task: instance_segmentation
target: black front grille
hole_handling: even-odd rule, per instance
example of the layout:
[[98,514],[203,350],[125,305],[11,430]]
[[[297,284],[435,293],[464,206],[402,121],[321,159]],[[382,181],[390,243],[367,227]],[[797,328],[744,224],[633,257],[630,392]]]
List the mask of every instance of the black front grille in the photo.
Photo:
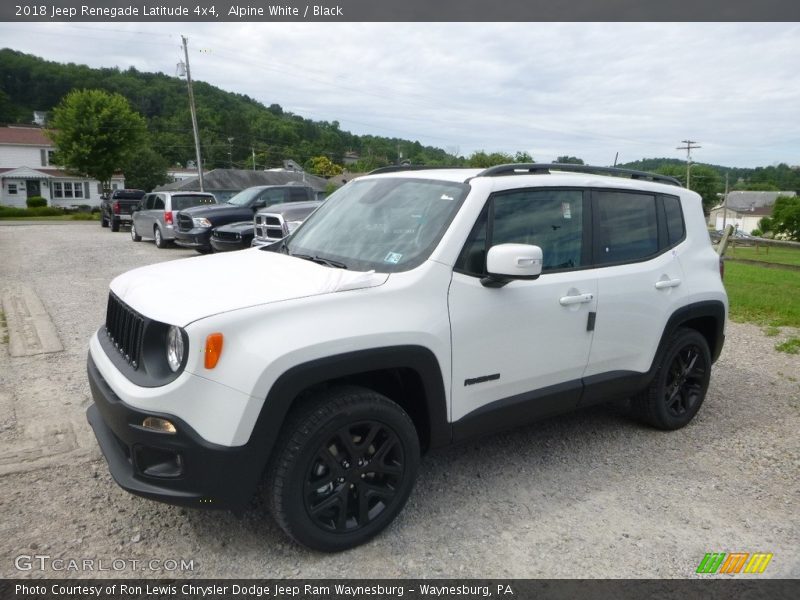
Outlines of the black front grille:
[[193,227],[193,221],[190,216],[179,213],[178,218],[178,227],[180,231],[190,231]]
[[215,230],[212,235],[215,239],[226,241],[236,241],[240,239],[240,235],[238,233],[232,232]]
[[140,356],[143,337],[144,323],[144,318],[122,302],[112,293],[110,292],[107,306],[106,327],[106,332],[109,338],[121,355],[134,369],[138,369],[140,362]]

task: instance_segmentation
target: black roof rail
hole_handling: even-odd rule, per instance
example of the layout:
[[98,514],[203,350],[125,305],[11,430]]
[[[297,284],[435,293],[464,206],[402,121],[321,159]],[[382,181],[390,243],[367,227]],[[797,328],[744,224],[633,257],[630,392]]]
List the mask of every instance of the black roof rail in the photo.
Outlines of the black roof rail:
[[429,170],[454,169],[460,169],[464,167],[439,166],[417,165],[392,165],[388,166],[382,167],[373,170],[366,174],[370,175],[406,171]]
[[517,163],[499,165],[488,168],[480,172],[476,177],[487,177],[520,174],[549,174],[553,171],[561,171],[605,175],[645,180],[682,187],[681,181],[673,177],[649,172],[613,167],[605,167],[574,164],[552,163]]

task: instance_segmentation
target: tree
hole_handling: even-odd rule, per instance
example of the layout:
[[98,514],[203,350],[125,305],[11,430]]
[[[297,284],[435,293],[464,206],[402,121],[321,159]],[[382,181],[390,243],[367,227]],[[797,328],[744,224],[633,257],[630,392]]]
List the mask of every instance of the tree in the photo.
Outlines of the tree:
[[47,133],[57,148],[55,162],[77,174],[90,176],[100,181],[107,190],[113,173],[133,156],[140,152],[145,139],[146,127],[144,118],[132,110],[128,102],[123,96],[98,90],[76,90],[67,94],[53,111]]
[[131,156],[123,163],[122,168],[125,175],[125,181],[126,187],[150,191],[156,187],[170,181],[167,172],[167,161],[158,153],[148,146],[144,146],[137,154]]
[[771,221],[774,233],[786,233],[791,239],[800,241],[800,197],[779,196],[775,202]]
[[565,156],[560,156],[553,162],[561,164],[576,164],[581,165],[585,164],[583,160],[577,157],[564,155]]
[[310,159],[306,164],[306,168],[313,174],[323,177],[331,177],[341,174],[343,170],[341,166],[335,164],[328,158],[324,156],[317,156]]
[[[703,208],[705,213],[708,214],[712,208],[719,203],[719,198],[718,193],[722,191],[721,181],[719,173],[711,167],[699,164],[693,164],[691,168],[690,188],[702,197]],[[686,183],[686,165],[666,164],[657,169],[658,173],[671,176],[677,178],[684,186]]]

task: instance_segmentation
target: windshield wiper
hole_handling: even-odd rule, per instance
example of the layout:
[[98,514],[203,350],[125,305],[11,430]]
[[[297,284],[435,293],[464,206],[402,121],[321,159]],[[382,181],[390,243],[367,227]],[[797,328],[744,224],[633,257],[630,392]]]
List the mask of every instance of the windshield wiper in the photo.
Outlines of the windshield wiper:
[[308,255],[287,253],[291,256],[302,259],[311,261],[320,264],[327,266],[336,268],[347,269],[347,266],[343,263],[329,259]]

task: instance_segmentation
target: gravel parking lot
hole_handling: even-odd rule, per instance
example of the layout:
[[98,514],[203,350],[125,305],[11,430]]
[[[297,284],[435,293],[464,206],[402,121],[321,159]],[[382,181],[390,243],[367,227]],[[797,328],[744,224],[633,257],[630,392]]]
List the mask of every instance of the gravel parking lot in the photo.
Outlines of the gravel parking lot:
[[[203,260],[195,252],[176,248],[157,250],[151,241],[133,244],[127,232],[112,233],[95,222],[0,223],[0,291],[5,297],[22,287],[33,290],[52,320],[63,351],[11,357],[7,338],[0,342],[0,569],[1,577],[113,576],[178,577],[549,577],[691,577],[706,552],[771,552],[775,555],[762,577],[800,577],[800,357],[774,351],[775,340],[753,325],[729,324],[726,348],[715,368],[705,405],[690,427],[669,434],[630,422],[618,409],[603,406],[439,452],[425,458],[415,490],[402,515],[372,543],[338,555],[315,554],[289,543],[256,500],[245,515],[178,508],[133,497],[115,486],[83,414],[91,401],[85,370],[88,339],[104,320],[108,282],[115,276],[137,266],[174,259]],[[92,570],[58,570],[66,565],[19,555],[94,561]]]

